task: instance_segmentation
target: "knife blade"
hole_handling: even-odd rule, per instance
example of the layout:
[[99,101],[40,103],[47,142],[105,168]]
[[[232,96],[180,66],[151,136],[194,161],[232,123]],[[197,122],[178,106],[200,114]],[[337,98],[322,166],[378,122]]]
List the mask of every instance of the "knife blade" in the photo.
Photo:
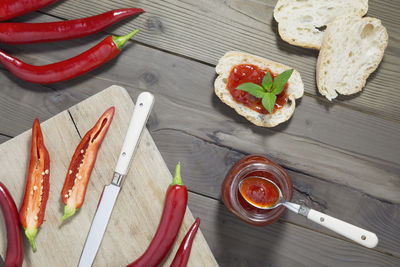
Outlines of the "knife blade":
[[101,197],[86,240],[80,259],[78,266],[81,267],[87,267],[91,266],[95,258],[100,245],[109,220],[116,200],[120,191],[123,181],[129,169],[130,164],[139,142],[143,130],[150,114],[154,101],[154,96],[148,92],[143,92],[138,97],[136,103],[130,122],[124,141],[116,166],[111,184],[104,187]]

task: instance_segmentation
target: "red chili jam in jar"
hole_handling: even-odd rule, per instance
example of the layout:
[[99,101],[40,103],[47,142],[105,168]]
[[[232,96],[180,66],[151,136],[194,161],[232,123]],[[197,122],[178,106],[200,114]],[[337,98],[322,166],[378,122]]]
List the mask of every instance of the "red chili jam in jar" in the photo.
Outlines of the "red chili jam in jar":
[[281,206],[270,210],[257,208],[246,201],[240,192],[239,183],[246,178],[257,177],[266,178],[274,182],[279,187],[282,192],[283,196],[287,201],[291,201],[293,194],[293,185],[290,177],[282,167],[268,159],[259,155],[251,155],[243,158],[236,163],[230,170],[226,176],[222,188],[222,196],[225,206],[234,214],[247,223],[258,226],[264,226],[276,221],[282,216],[285,211],[285,207]]

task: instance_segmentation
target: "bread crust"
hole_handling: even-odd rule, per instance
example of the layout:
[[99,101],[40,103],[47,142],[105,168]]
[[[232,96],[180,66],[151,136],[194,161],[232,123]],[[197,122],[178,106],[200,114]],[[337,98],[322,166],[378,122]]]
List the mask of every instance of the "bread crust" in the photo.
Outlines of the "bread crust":
[[[321,27],[324,23],[327,27],[331,21],[327,21],[320,16],[316,19],[308,24],[304,21],[299,21],[301,17],[305,17],[309,13],[305,13],[304,16],[295,16],[295,15],[299,15],[297,10],[303,10],[303,8],[299,8],[299,5],[311,5],[315,4],[319,5],[335,7],[330,10],[330,7],[321,11],[319,10],[318,6],[313,7],[313,15],[319,12],[325,12],[325,17],[329,18],[338,13],[337,8],[341,5],[335,0],[314,0],[304,1],[304,3],[290,0],[278,0],[275,6],[273,15],[278,24],[278,33],[282,39],[290,44],[306,48],[320,50],[322,43],[321,36],[325,35],[324,32],[317,32],[317,36],[313,31],[315,27]],[[348,15],[357,15],[361,17],[367,13],[368,9],[368,0],[349,0],[347,4],[352,4],[345,10],[341,10],[340,16],[344,13]],[[297,28],[296,33],[298,33],[300,27],[302,29],[307,27],[308,33],[304,33],[307,37],[309,41],[301,40],[289,30],[284,28],[289,26],[287,25],[292,25],[288,28]],[[283,15],[289,11],[293,11],[295,17]],[[312,40],[318,36],[318,40]],[[295,7],[297,11],[294,11]],[[313,21],[319,21],[319,23]],[[340,4],[344,5],[345,3]]]
[[285,34],[285,33],[281,28],[282,24],[278,23],[278,32],[282,40],[290,44],[295,46],[299,46],[305,48],[319,50],[321,47],[321,45],[313,44],[315,43],[310,43],[299,41],[295,39],[295,41],[292,40],[294,39]]
[[223,102],[234,109],[239,114],[244,117],[257,126],[268,127],[273,127],[289,119],[293,115],[295,108],[295,99],[302,97],[304,93],[304,86],[299,73],[295,69],[288,81],[289,85],[287,89],[288,100],[284,107],[275,111],[273,114],[262,114],[257,112],[234,100],[226,86],[231,69],[235,66],[241,64],[250,64],[255,65],[262,69],[269,69],[274,73],[280,73],[291,68],[276,62],[250,54],[236,51],[229,51],[222,57],[220,59],[216,67],[216,71],[218,75],[214,83],[214,89],[216,94],[221,100]]
[[[340,94],[345,95],[349,95],[354,94],[361,91],[365,85],[367,80],[371,73],[375,71],[378,66],[383,58],[384,52],[388,44],[388,35],[385,27],[384,27],[379,19],[368,17],[361,18],[356,16],[347,16],[338,17],[328,26],[327,31],[324,37],[317,61],[316,72],[316,81],[319,92],[323,95],[329,100],[336,98]],[[379,56],[372,66],[366,69],[361,79],[361,83],[355,83],[355,87],[350,90],[345,91],[340,88],[336,88],[332,90],[324,90],[322,87],[325,77],[322,70],[327,64],[327,59],[328,48],[330,45],[330,40],[332,40],[332,35],[336,33],[335,28],[344,21],[348,19],[354,19],[358,20],[366,25],[369,24],[376,24],[383,29],[384,38],[382,46],[378,46],[379,52],[380,50]],[[344,54],[339,56],[345,56]]]

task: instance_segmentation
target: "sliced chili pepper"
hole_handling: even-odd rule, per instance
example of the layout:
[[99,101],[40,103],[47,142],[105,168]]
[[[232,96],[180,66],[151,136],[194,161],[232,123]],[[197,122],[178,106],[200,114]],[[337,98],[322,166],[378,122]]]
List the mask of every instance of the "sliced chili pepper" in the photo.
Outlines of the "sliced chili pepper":
[[0,182],[0,207],[2,211],[4,218],[7,231],[7,249],[4,264],[5,267],[15,267],[22,266],[23,258],[23,248],[22,235],[19,221],[18,212],[17,208],[13,199],[11,195],[4,184]]
[[85,198],[86,191],[90,176],[94,166],[99,148],[103,140],[112,121],[115,110],[116,108],[112,107],[107,110],[104,113],[97,122],[92,129],[87,132],[77,147],[72,157],[61,193],[63,203],[65,204],[64,210],[64,214],[61,220],[63,221],[74,214],[75,214],[76,210],[82,206]]
[[36,1],[28,0],[1,0],[0,5],[0,21],[8,20],[9,19],[23,15],[44,7],[53,3],[57,1],[58,0],[34,0]]
[[71,79],[90,71],[99,66],[107,62],[119,54],[124,44],[140,30],[136,30],[125,36],[109,36],[95,46],[81,54],[67,60],[51,64],[39,66],[36,66],[25,63],[14,57],[0,50],[0,62],[12,73],[21,79],[35,83],[46,84],[59,82]]
[[119,21],[130,16],[144,12],[144,10],[139,8],[128,8],[124,9],[118,9],[103,13],[98,15],[80,19],[55,22],[39,23],[0,23],[0,42],[11,44],[19,44],[47,42],[72,39],[86,36],[98,32]]
[[197,217],[195,221],[187,233],[182,241],[180,246],[170,266],[171,267],[183,267],[187,266],[187,264],[190,254],[193,241],[196,234],[199,226],[200,224],[200,219],[198,218]]
[[154,267],[159,265],[163,260],[170,250],[175,240],[181,226],[185,214],[188,195],[186,186],[183,185],[180,173],[180,163],[178,163],[175,170],[175,175],[173,181],[167,189],[164,207],[160,222],[156,232],[150,244],[142,256],[127,266],[130,267]]
[[32,129],[32,139],[31,144],[30,159],[23,202],[19,212],[20,221],[25,230],[25,234],[28,238],[34,252],[36,251],[35,237],[40,226],[42,225],[45,213],[46,206],[49,195],[50,159],[49,154],[44,144],[42,132],[40,126],[39,120],[35,118]]

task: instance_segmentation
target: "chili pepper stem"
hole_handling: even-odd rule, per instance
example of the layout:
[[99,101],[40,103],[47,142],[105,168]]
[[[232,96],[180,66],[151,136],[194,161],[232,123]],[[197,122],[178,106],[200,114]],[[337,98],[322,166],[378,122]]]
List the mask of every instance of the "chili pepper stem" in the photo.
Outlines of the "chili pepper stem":
[[181,165],[179,161],[178,164],[176,166],[175,171],[175,175],[173,181],[171,185],[184,185],[182,181],[181,174]]
[[64,210],[64,214],[62,218],[61,217],[61,222],[64,222],[64,220],[70,217],[75,214],[76,210],[76,209],[68,205],[65,205]]
[[35,243],[35,239],[38,229],[36,228],[26,228],[25,230],[25,234],[29,241],[33,251],[34,252],[38,251]]
[[135,29],[135,30],[128,34],[124,36],[113,36],[112,38],[118,49],[121,50],[125,43],[137,33],[139,32],[139,29]]

